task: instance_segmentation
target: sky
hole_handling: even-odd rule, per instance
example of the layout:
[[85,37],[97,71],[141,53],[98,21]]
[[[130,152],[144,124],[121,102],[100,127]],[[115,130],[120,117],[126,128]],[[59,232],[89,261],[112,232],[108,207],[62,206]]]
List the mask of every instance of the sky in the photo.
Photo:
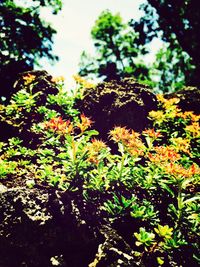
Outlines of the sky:
[[[131,19],[139,19],[143,13],[139,9],[140,4],[144,3],[146,0],[63,0],[63,10],[56,15],[51,14],[48,9],[43,9],[41,15],[46,21],[51,22],[53,28],[57,29],[57,33],[54,38],[53,53],[59,56],[59,61],[52,66],[51,66],[46,59],[41,61],[42,67],[54,76],[64,76],[71,84],[72,80],[72,76],[78,72],[78,65],[80,61],[80,55],[83,50],[92,54],[93,52],[93,43],[90,36],[90,31],[98,17],[103,10],[108,9],[115,14],[119,12],[124,22],[127,22]],[[148,60],[152,60],[151,59],[160,46],[160,42],[155,42],[152,47],[152,53]]]

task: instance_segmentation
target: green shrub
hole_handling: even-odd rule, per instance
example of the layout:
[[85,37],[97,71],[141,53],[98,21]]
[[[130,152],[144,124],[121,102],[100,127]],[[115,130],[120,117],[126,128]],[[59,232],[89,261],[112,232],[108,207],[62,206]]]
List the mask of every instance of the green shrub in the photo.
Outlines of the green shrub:
[[[61,85],[58,94],[49,96],[46,105],[40,106],[35,106],[35,100],[28,93],[21,97],[22,91],[13,96],[11,104],[3,108],[4,119],[8,118],[13,123],[17,120],[24,121],[20,114],[22,108],[29,112],[33,108],[43,115],[41,122],[35,121],[31,124],[30,131],[40,136],[40,141],[35,149],[24,147],[22,141],[18,138],[11,139],[6,143],[1,143],[1,155],[0,180],[3,184],[8,177],[12,176],[13,181],[19,177],[23,178],[26,186],[33,187],[38,184],[42,186],[53,186],[60,190],[64,190],[73,194],[77,198],[94,206],[96,223],[110,223],[121,233],[132,248],[136,261],[146,266],[187,266],[191,263],[195,264],[199,263],[199,235],[198,231],[200,220],[199,214],[200,208],[199,202],[200,196],[198,192],[199,186],[200,168],[195,162],[199,155],[198,145],[200,132],[198,124],[200,116],[189,112],[183,112],[177,108],[177,99],[166,100],[161,96],[157,96],[161,106],[160,110],[150,112],[149,117],[153,120],[154,128],[145,130],[141,133],[119,126],[110,131],[110,139],[118,145],[118,154],[113,154],[105,142],[96,139],[98,132],[90,129],[93,121],[73,108],[76,97],[64,92]],[[56,105],[55,110],[50,109],[51,105]]]

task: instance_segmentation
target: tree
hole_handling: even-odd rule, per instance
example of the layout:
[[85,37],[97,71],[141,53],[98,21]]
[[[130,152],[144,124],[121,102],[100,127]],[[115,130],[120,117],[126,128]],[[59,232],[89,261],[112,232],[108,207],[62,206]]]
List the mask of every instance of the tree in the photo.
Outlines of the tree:
[[56,32],[49,24],[42,20],[39,14],[42,7],[48,7],[52,9],[53,14],[56,14],[62,8],[61,0],[31,0],[27,3],[25,0],[21,0],[21,5],[16,4],[14,0],[5,0],[0,2],[0,26],[1,30],[0,37],[0,78],[1,82],[0,95],[9,98],[13,89],[12,87],[18,73],[24,71],[33,69],[35,65],[39,65],[39,58],[46,57],[53,61],[57,60],[56,56],[52,55],[52,50],[53,36]]
[[121,16],[118,14],[113,15],[109,10],[106,10],[101,13],[91,31],[91,36],[94,42],[95,52],[96,53],[94,57],[88,54],[84,51],[81,56],[80,69],[79,74],[83,76],[89,75],[93,74],[93,76],[100,77],[107,81],[109,80],[116,79],[133,76],[138,79],[143,81],[147,79],[149,75],[148,67],[145,66],[140,58],[148,52],[145,46],[144,46],[142,38],[131,28],[129,24],[123,23]]
[[157,80],[157,84],[155,81],[155,90],[159,92],[165,93],[172,92],[176,91],[182,88],[187,84],[193,73],[195,67],[191,63],[191,59],[187,53],[183,51],[178,42],[174,41],[173,50],[171,44],[167,42],[163,43],[163,45],[156,55],[155,61],[153,63],[150,71],[151,75],[150,76],[153,81]]
[[[142,8],[145,14],[140,20],[139,22],[133,22],[132,25],[135,30],[140,32],[141,35],[145,36],[145,42],[149,43],[154,37],[158,37],[162,38],[164,42],[167,42],[168,49],[166,50],[167,56],[165,62],[165,66],[161,75],[162,79],[168,78],[167,85],[172,84],[174,80],[177,77],[177,82],[181,78],[184,83],[189,85],[200,86],[200,44],[199,40],[200,30],[200,10],[198,1],[194,0],[179,0],[175,1],[171,0],[148,0],[146,4],[142,5]],[[171,70],[174,70],[177,76],[173,76],[170,82],[169,78]],[[176,64],[170,64],[172,57],[176,57]],[[157,60],[158,60],[162,52],[160,50]],[[179,73],[176,73],[176,69],[179,69]],[[163,74],[167,72],[167,76]]]

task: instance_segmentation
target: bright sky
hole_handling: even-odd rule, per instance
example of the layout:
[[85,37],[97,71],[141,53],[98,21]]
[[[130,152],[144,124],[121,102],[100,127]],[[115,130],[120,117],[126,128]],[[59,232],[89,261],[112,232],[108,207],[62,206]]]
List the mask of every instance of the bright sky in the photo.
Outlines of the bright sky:
[[[119,12],[125,23],[132,18],[138,19],[142,16],[142,12],[138,10],[140,5],[146,1],[144,0],[63,0],[64,4],[62,11],[58,15],[52,16],[47,10],[43,10],[42,15],[44,19],[51,22],[53,27],[57,30],[57,35],[55,36],[54,49],[54,53],[59,56],[60,60],[51,67],[45,60],[41,62],[46,70],[54,76],[58,76],[62,75],[66,77],[66,83],[68,79],[71,84],[71,77],[78,72],[78,64],[80,61],[80,53],[84,50],[92,54],[93,50],[93,43],[90,37],[90,32],[92,27],[100,14],[103,10],[108,9],[114,13],[118,13]],[[152,51],[156,51],[161,44],[157,43],[153,47]]]

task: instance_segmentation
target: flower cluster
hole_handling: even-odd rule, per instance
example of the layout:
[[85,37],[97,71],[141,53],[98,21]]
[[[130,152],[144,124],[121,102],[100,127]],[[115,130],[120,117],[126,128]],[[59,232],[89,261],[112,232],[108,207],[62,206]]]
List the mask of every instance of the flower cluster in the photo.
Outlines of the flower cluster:
[[183,152],[187,154],[191,155],[190,150],[190,139],[180,137],[174,138],[176,137],[172,137],[170,140],[174,148],[177,152]]
[[116,142],[117,143],[121,143],[129,154],[133,156],[139,156],[143,155],[146,148],[142,141],[140,137],[140,134],[136,132],[133,130],[129,130],[124,127],[115,127],[114,129],[110,131],[110,139]]
[[91,119],[87,117],[83,114],[80,115],[81,122],[77,123],[77,127],[81,130],[81,133],[85,132],[92,124],[93,123]]
[[60,134],[71,134],[69,133],[73,132],[73,127],[72,123],[68,120],[66,121],[62,121],[64,120],[60,117],[56,117],[58,118],[53,118],[51,119],[47,122],[45,122],[45,129],[50,129]]
[[172,162],[167,164],[164,167],[167,173],[175,177],[176,178],[181,178],[179,177],[186,178],[190,178],[194,176],[195,175],[199,175],[200,173],[200,169],[197,165],[193,164],[188,168],[186,168],[179,164]]
[[193,111],[186,111],[184,112],[180,112],[178,113],[178,117],[179,117],[185,120],[189,120],[193,122],[198,122],[200,119],[200,115],[195,115]]
[[106,144],[103,141],[95,139],[96,138],[93,138],[87,148],[88,150],[88,159],[87,159],[88,161],[97,165],[99,163],[99,159],[98,157],[101,152],[107,148]]
[[166,109],[169,109],[173,106],[179,103],[180,99],[178,98],[173,98],[169,99],[163,98],[165,97],[161,94],[158,94],[157,97],[158,101],[161,102],[162,106]]
[[79,75],[74,75],[73,77],[77,84],[79,84],[85,88],[93,88],[94,86],[95,85],[89,82]]
[[29,73],[28,74],[22,77],[25,82],[23,83],[26,85],[30,84],[31,83],[35,80],[36,76]]
[[158,146],[154,148],[155,153],[148,153],[148,157],[150,161],[156,164],[163,164],[163,162],[168,162],[172,161],[173,162],[177,161],[181,158],[180,154],[176,152],[176,151],[173,147],[167,146]]
[[156,111],[152,110],[154,111],[150,111],[149,114],[149,118],[158,122],[162,122],[163,121],[165,116],[163,111],[160,110]]
[[60,84],[64,83],[65,79],[64,76],[57,76],[59,77],[54,77],[50,80],[53,82],[57,84],[62,83]]
[[161,131],[156,131],[153,129],[146,129],[148,130],[144,130],[142,133],[143,135],[148,136],[154,140],[156,140],[158,138],[164,136],[159,132]]
[[186,126],[185,131],[186,129],[186,133],[187,131],[191,137],[192,136],[194,138],[199,138],[200,136],[200,127],[198,122],[194,122],[190,125]]

